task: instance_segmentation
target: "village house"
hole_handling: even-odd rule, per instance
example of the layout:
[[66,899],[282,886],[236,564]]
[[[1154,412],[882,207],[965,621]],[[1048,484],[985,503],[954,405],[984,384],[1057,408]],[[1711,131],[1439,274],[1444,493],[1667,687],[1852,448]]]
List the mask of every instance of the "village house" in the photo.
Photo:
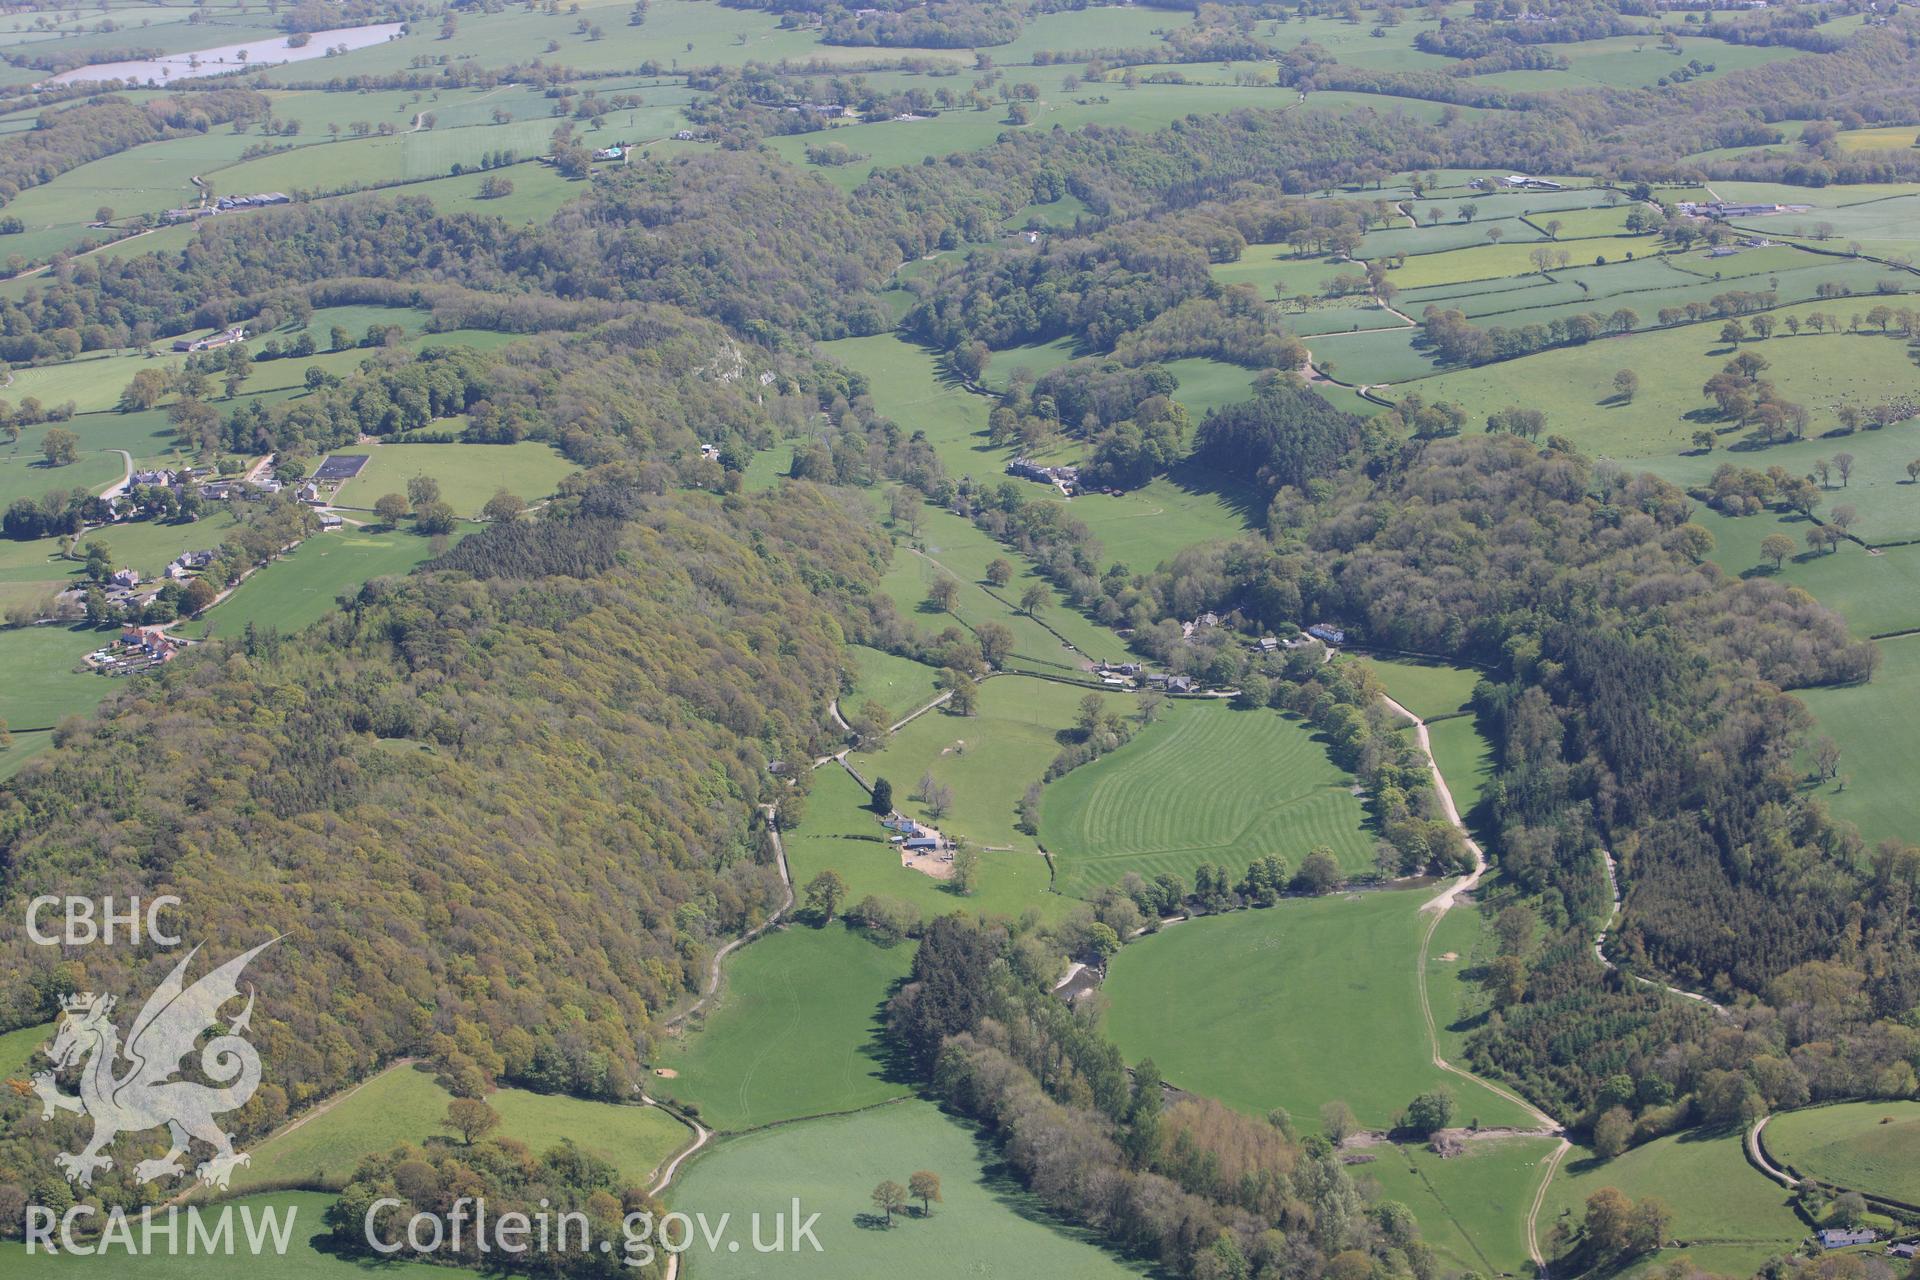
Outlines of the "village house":
[[1831,1250],[1857,1245],[1874,1243],[1878,1238],[1877,1232],[1871,1228],[1838,1229],[1830,1228],[1818,1231],[1816,1237],[1822,1249]]
[[1889,1256],[1904,1260],[1912,1260],[1920,1255],[1920,1243],[1910,1242],[1890,1244],[1886,1251]]
[[148,469],[140,469],[132,472],[129,483],[138,486],[173,486],[179,483],[178,473],[170,470]]
[[119,643],[124,655],[123,660],[158,662],[168,662],[185,646],[185,642],[169,635],[157,627],[130,626],[123,630]]
[[1078,468],[1070,465],[1050,466],[1037,463],[1021,455],[1008,463],[1006,470],[1009,475],[1054,485],[1064,494],[1071,495],[1078,480]]
[[114,570],[109,576],[108,581],[115,586],[131,590],[141,584],[142,577],[138,571],[129,567]]
[[1336,646],[1344,644],[1346,639],[1344,629],[1330,624],[1318,623],[1307,628],[1306,634],[1330,646]]

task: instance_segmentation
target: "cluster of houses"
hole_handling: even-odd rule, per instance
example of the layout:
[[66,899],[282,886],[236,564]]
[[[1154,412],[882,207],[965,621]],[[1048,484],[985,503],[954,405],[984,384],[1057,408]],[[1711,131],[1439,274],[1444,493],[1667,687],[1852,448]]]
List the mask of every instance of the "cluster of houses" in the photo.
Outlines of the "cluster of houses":
[[169,635],[158,627],[129,626],[123,630],[115,644],[88,654],[85,660],[87,665],[98,673],[113,676],[128,675],[164,664],[172,660],[186,645],[185,641]]
[[164,572],[167,578],[177,581],[185,581],[195,570],[202,570],[212,563],[216,553],[212,550],[191,550],[182,553],[169,563]]

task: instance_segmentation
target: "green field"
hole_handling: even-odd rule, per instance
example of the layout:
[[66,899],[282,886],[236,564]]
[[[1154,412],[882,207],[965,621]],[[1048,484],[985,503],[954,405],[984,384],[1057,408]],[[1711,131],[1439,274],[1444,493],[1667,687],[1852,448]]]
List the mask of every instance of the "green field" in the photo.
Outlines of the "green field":
[[[28,1064],[39,1049],[54,1036],[55,1024],[49,1024],[25,1027],[0,1034],[0,1079],[27,1078],[30,1074]],[[46,1066],[44,1058],[39,1065]]]
[[1656,1196],[1673,1212],[1673,1237],[1689,1245],[1664,1251],[1655,1257],[1661,1263],[1684,1252],[1700,1268],[1718,1274],[1752,1274],[1769,1255],[1789,1252],[1809,1231],[1790,1207],[1788,1193],[1745,1163],[1739,1132],[1705,1135],[1696,1132],[1655,1140],[1604,1163],[1578,1148],[1565,1159],[1550,1188],[1537,1226],[1542,1238],[1562,1218],[1576,1226],[1587,1197],[1603,1187],[1614,1187],[1633,1200]]
[[[833,868],[847,884],[849,903],[873,893],[905,901],[928,918],[956,911],[1014,916],[1033,906],[1052,919],[1070,910],[1072,900],[1050,892],[1047,865],[1027,840],[1018,848],[984,850],[980,886],[971,898],[952,893],[945,883],[901,864],[899,852],[882,838],[886,834],[872,811],[868,795],[837,765],[816,770],[804,822],[784,835],[790,867],[796,883],[803,886],[822,870]],[[921,774],[917,770],[894,780],[896,805],[910,810],[917,807],[906,798]],[[853,757],[866,776],[873,776],[868,758]]]
[[[1628,335],[1436,376],[1412,388],[1428,399],[1462,403],[1474,423],[1494,411],[1519,403],[1546,411],[1549,431],[1565,435],[1591,454],[1622,459],[1674,456],[1693,449],[1692,434],[1703,426],[1718,430],[1732,426],[1708,415],[1713,403],[1700,394],[1700,386],[1733,357],[1714,322],[1672,330]],[[1814,410],[1814,432],[1834,427],[1830,406],[1843,400],[1868,403],[1920,390],[1920,375],[1897,340],[1870,335],[1803,334],[1742,345],[1770,361],[1766,374],[1783,396]],[[1765,469],[1785,447],[1827,456],[1850,443],[1813,442],[1741,452],[1734,460]],[[1638,372],[1642,388],[1630,406],[1614,401],[1611,379],[1623,367]],[[1831,304],[1783,309],[1781,315],[1823,311],[1846,317],[1872,304],[1862,299],[1841,299]],[[1702,477],[1726,458],[1717,455],[1742,438],[1727,433],[1715,455],[1685,460]],[[1344,340],[1350,346],[1388,338],[1362,335]]]
[[[738,1232],[755,1211],[768,1223],[799,1194],[803,1215],[819,1213],[814,1232],[822,1249],[773,1254],[706,1252],[703,1246],[687,1258],[689,1274],[732,1280],[760,1277],[916,1276],[932,1280],[968,1276],[1043,1276],[1053,1280],[1100,1280],[1147,1273],[1090,1244],[1084,1233],[1056,1222],[1005,1170],[990,1143],[926,1102],[889,1105],[844,1118],[820,1119],[761,1131],[723,1141],[685,1166],[668,1199],[678,1212],[732,1213]],[[899,1181],[924,1168],[941,1176],[943,1199],[928,1218],[898,1216],[891,1231],[869,1223],[871,1191],[884,1178]]]
[[1532,1119],[1512,1102],[1432,1066],[1422,1026],[1415,966],[1427,920],[1419,908],[1431,892],[1402,890],[1288,900],[1271,909],[1236,912],[1177,925],[1124,947],[1111,963],[1104,991],[1111,1002],[1106,1028],[1130,1062],[1151,1056],[1170,1082],[1257,1115],[1279,1105],[1309,1127],[1323,1102],[1344,1098],[1368,1127],[1384,1127],[1417,1094],[1443,1085],[1455,1094],[1459,1122],[1529,1126]]
[[1765,1149],[1775,1162],[1827,1184],[1878,1194],[1910,1202],[1920,1202],[1920,1101],[1845,1103],[1777,1114],[1768,1121],[1764,1134]]
[[550,495],[559,481],[579,468],[545,443],[525,441],[513,444],[388,444],[339,450],[340,455],[369,454],[370,460],[357,476],[342,485],[335,498],[341,505],[370,509],[384,493],[406,493],[407,481],[422,474],[439,481],[442,498],[461,516],[474,516],[501,487],[529,501]]
[[923,664],[862,645],[849,645],[845,651],[854,679],[853,688],[841,697],[844,714],[850,716],[869,699],[888,709],[888,723],[892,723],[935,698],[938,672]]
[[1126,746],[1049,784],[1043,799],[1041,840],[1055,859],[1061,891],[1084,895],[1133,871],[1148,877],[1168,871],[1187,881],[1202,862],[1220,862],[1237,874],[1255,857],[1277,852],[1295,869],[1314,846],[1327,845],[1351,873],[1371,867],[1373,843],[1352,777],[1333,764],[1309,727],[1274,711],[1233,709],[1222,701],[1173,701]]
[[0,459],[0,508],[22,498],[39,499],[49,492],[82,488],[97,494],[121,480],[126,472],[123,460],[116,452],[82,452],[72,463],[62,466],[49,465],[40,455],[15,453]]
[[205,614],[203,620],[180,628],[185,635],[236,637],[250,624],[258,628],[270,627],[284,634],[300,630],[336,609],[336,597],[353,592],[372,578],[407,573],[431,556],[432,540],[404,530],[375,532],[348,526],[308,538],[289,554],[253,573],[233,594]]
[[1541,1161],[1556,1147],[1553,1139],[1503,1139],[1470,1142],[1461,1155],[1444,1160],[1423,1146],[1383,1145],[1364,1150],[1373,1159],[1348,1170],[1364,1191],[1368,1182],[1377,1184],[1381,1198],[1400,1201],[1412,1209],[1421,1226],[1422,1239],[1432,1246],[1445,1269],[1489,1275],[1525,1275],[1529,1267],[1524,1221],[1539,1181]]
[[[864,777],[885,776],[894,783],[895,807],[912,817],[932,821],[924,805],[907,795],[926,772],[953,791],[954,809],[936,823],[944,833],[965,837],[983,848],[1012,851],[1038,862],[1033,838],[1015,830],[1016,807],[1028,784],[1037,781],[1062,745],[1057,735],[1074,723],[1080,701],[1091,693],[1087,688],[1020,676],[1004,676],[980,684],[977,715],[969,717],[952,716],[943,709],[927,713],[893,734],[881,751],[850,757]],[[1130,713],[1133,700],[1125,694],[1096,694],[1122,715]]]
[[[441,1125],[450,1097],[425,1069],[400,1066],[376,1076],[317,1115],[255,1146],[251,1165],[235,1173],[234,1189],[295,1184],[332,1190],[345,1184],[363,1156],[403,1143],[457,1142]],[[566,1139],[615,1166],[631,1184],[642,1184],[657,1165],[686,1143],[687,1128],[658,1108],[610,1104],[502,1088],[486,1098],[502,1118],[493,1135],[521,1141],[537,1152]]]
[[907,1084],[889,1077],[880,1040],[882,1005],[912,963],[912,943],[882,947],[836,922],[819,929],[806,925],[776,931],[739,950],[726,964],[724,997],[697,1028],[662,1040],[653,1062],[657,1077],[648,1088],[663,1098],[695,1106],[702,1123],[721,1131],[737,1131],[783,1120],[847,1111],[907,1094]]
[[1915,741],[1915,720],[1909,712],[1920,695],[1920,635],[1882,642],[1882,665],[1867,684],[1804,690],[1798,694],[1815,716],[1816,734],[1831,737],[1841,748],[1838,780],[1821,784],[1818,793],[1835,815],[1857,825],[1869,848],[1883,839],[1910,840],[1915,829],[1916,801],[1903,766]]
[[1464,709],[1470,701],[1474,687],[1485,675],[1480,671],[1426,660],[1365,655],[1367,660],[1391,698],[1423,719],[1454,714]]

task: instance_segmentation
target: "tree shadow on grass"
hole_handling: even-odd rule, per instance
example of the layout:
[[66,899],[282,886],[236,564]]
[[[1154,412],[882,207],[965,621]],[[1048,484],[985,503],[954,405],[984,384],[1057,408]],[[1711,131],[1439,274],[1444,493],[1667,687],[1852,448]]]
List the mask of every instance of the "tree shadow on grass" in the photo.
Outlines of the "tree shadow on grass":
[[980,1168],[979,1184],[1004,1209],[1025,1221],[1039,1225],[1068,1239],[1100,1249],[1135,1275],[1162,1280],[1168,1273],[1146,1261],[1124,1256],[1095,1231],[1066,1221],[1055,1214],[1021,1183],[1016,1172],[988,1137],[968,1119],[954,1116],[971,1131]]

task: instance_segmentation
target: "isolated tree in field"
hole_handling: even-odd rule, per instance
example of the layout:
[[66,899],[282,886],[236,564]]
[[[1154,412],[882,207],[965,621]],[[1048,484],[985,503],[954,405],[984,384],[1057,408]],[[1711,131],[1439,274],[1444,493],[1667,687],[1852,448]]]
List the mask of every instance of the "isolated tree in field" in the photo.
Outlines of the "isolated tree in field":
[[943,1201],[940,1175],[923,1169],[910,1175],[908,1186],[909,1194],[922,1202],[921,1217],[931,1216],[931,1203]]
[[895,524],[905,527],[911,535],[917,536],[922,515],[922,503],[918,494],[905,486],[899,486],[891,491],[889,502],[890,517]]
[[1734,319],[1726,322],[1722,327],[1719,335],[1721,340],[1733,346],[1737,346],[1744,336],[1746,332],[1744,324],[1740,320]]
[[999,667],[1011,653],[1014,640],[1011,630],[999,622],[985,622],[975,630],[975,639],[980,648],[982,659],[991,666]]
[[1019,609],[1030,617],[1037,619],[1041,611],[1050,607],[1052,603],[1051,593],[1044,584],[1036,582],[1027,588],[1020,597]]
[[1857,512],[1854,506],[1843,503],[1834,507],[1829,514],[1828,520],[1836,529],[1845,534],[1857,520]]
[[965,841],[956,842],[953,852],[951,884],[956,892],[964,896],[970,896],[978,887],[981,869],[981,855],[977,849]]
[[1812,475],[1822,488],[1828,488],[1832,472],[1832,465],[1827,459],[1821,458],[1814,461],[1811,465],[1810,470]]
[[479,1098],[455,1097],[449,1103],[441,1125],[459,1134],[464,1145],[469,1146],[499,1125],[501,1118],[491,1106]]
[[500,488],[487,502],[482,509],[482,517],[491,522],[504,523],[516,520],[523,514],[526,505],[522,499],[504,488]]
[[935,578],[928,588],[927,602],[938,612],[950,612],[957,600],[959,592],[959,583],[951,577],[943,574]]
[[831,868],[819,873],[808,882],[804,891],[807,908],[818,917],[822,926],[832,922],[847,894],[847,887],[841,876]]
[[1785,535],[1776,533],[1768,535],[1763,539],[1760,548],[1762,555],[1772,563],[1774,569],[1778,571],[1782,566],[1785,558],[1793,553],[1794,547],[1793,541]]
[[1841,452],[1835,454],[1831,464],[1839,476],[1842,487],[1846,487],[1850,480],[1850,476],[1855,464],[1855,457],[1849,453]]
[[1692,436],[1692,442],[1696,448],[1703,452],[1711,452],[1717,444],[1717,436],[1711,429],[1701,429],[1695,431]]
[[1320,1127],[1326,1139],[1337,1147],[1360,1129],[1358,1120],[1348,1103],[1343,1100],[1334,1100],[1323,1104],[1319,1111]]
[[388,493],[377,499],[374,505],[375,513],[383,524],[394,527],[406,516],[408,509],[407,501],[403,495],[396,493]]
[[1920,458],[1907,463],[1905,469],[1910,482],[1920,482]]
[[1640,385],[1639,376],[1632,369],[1621,369],[1613,376],[1612,383],[1615,394],[1624,403],[1632,403]]
[[1829,737],[1823,737],[1813,746],[1812,753],[1817,779],[1823,781],[1832,779],[1837,776],[1837,767],[1842,754],[1839,745]]
[[73,431],[59,427],[50,427],[42,438],[42,453],[48,465],[57,467],[72,464],[77,458],[78,437]]
[[950,810],[954,802],[953,790],[944,784],[934,783],[923,794],[922,801],[932,818],[937,821]]
[[407,482],[407,496],[412,507],[417,510],[440,499],[441,492],[438,480],[424,475],[416,475]]
[[991,585],[997,588],[1005,587],[1011,578],[1013,570],[1011,563],[1003,558],[995,558],[986,565],[985,579]]
[[884,815],[891,812],[893,807],[893,788],[891,783],[886,777],[876,777],[873,784],[871,796],[871,809]]
[[1454,1100],[1450,1092],[1442,1088],[1418,1095],[1409,1105],[1403,1117],[1404,1127],[1424,1138],[1448,1126],[1454,1116]]
[[1753,317],[1750,322],[1751,326],[1756,338],[1763,340],[1770,338],[1776,326],[1776,321],[1774,317],[1768,314],[1763,313]]
[[885,1216],[885,1226],[891,1228],[893,1213],[904,1211],[908,1205],[908,1190],[892,1180],[886,1180],[876,1186],[871,1195],[871,1200],[875,1208],[881,1210]]
[[1140,696],[1137,706],[1137,718],[1144,724],[1151,724],[1162,714],[1167,700],[1166,695],[1158,689],[1149,689]]

